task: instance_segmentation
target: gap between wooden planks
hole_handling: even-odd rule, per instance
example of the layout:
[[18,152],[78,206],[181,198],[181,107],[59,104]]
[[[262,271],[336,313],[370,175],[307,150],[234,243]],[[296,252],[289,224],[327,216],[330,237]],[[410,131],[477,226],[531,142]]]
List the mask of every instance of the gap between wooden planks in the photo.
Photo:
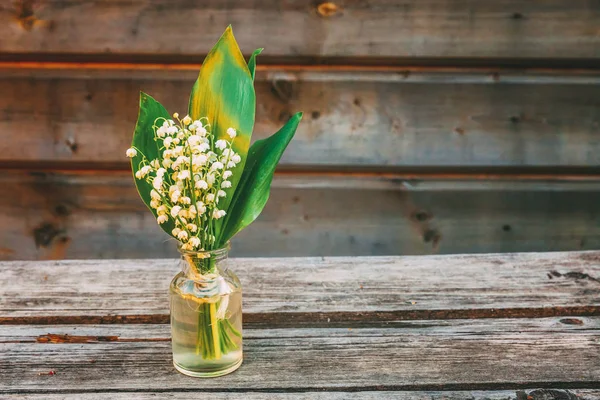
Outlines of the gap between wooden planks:
[[[445,168],[391,168],[387,167],[371,168],[332,166],[328,167],[318,166],[304,166],[298,167],[282,166],[276,171],[274,184],[283,187],[292,187],[303,182],[310,186],[323,186],[325,182],[332,187],[347,187],[371,189],[383,189],[400,188],[402,182],[411,186],[405,186],[406,189],[415,189],[419,186],[425,189],[458,189],[465,187],[474,190],[504,189],[502,190],[530,188],[535,190],[555,188],[557,190],[588,190],[600,183],[600,170],[593,168]],[[41,180],[70,179],[74,182],[78,179],[111,177],[121,179],[130,175],[130,165],[125,163],[100,163],[96,164],[69,162],[40,162],[35,164],[13,162],[3,164],[0,160],[0,172],[4,173],[1,180],[5,182],[15,181],[24,182]]]
[[[320,82],[343,81],[366,82],[394,82],[417,83],[433,82],[442,84],[447,83],[471,83],[500,84],[504,83],[535,84],[600,84],[600,73],[597,69],[573,68],[559,68],[483,66],[423,66],[413,62],[413,65],[363,65],[257,65],[256,80],[270,80]],[[84,78],[91,77],[107,79],[123,78],[138,79],[147,79],[160,73],[161,79],[190,80],[194,79],[202,65],[197,63],[90,62],[66,61],[4,61],[0,60],[0,78],[14,77],[75,78]]]

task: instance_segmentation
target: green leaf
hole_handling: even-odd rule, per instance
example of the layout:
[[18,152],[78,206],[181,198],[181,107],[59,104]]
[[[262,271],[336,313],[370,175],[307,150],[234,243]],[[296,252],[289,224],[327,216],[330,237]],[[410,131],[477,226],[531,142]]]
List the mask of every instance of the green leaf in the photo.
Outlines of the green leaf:
[[248,157],[244,171],[231,203],[228,213],[224,219],[223,226],[217,243],[222,246],[237,233],[254,221],[262,211],[269,197],[271,184],[276,167],[282,155],[293,136],[302,117],[302,113],[297,113],[275,134],[266,139],[256,141],[249,150]]
[[241,156],[241,162],[232,170],[233,174],[230,180],[232,184],[231,188],[226,189],[227,196],[219,202],[219,209],[227,210],[242,174],[246,160],[255,119],[255,94],[252,75],[229,26],[205,59],[191,93],[189,104],[189,115],[194,119],[207,117],[211,126],[211,130],[218,139],[230,139],[226,132],[229,127],[237,129],[237,136],[233,143],[233,150]]
[[[154,135],[153,126],[157,118],[162,118],[169,119],[170,115],[164,107],[152,97],[140,91],[139,113],[132,141],[132,147],[138,148],[138,154],[131,159],[131,164],[136,187],[143,201],[149,208],[156,218],[157,216],[156,211],[150,207],[151,198],[150,193],[153,187],[144,180],[135,178],[135,174],[138,170],[145,154],[148,162],[154,159],[160,159],[160,150],[156,141],[154,141]],[[169,221],[159,226],[170,235],[174,225],[173,221],[170,218]]]
[[251,74],[253,81],[255,76],[256,62],[256,57],[260,54],[261,54],[264,49],[263,48],[259,48],[254,51],[251,56],[248,62],[248,68]]

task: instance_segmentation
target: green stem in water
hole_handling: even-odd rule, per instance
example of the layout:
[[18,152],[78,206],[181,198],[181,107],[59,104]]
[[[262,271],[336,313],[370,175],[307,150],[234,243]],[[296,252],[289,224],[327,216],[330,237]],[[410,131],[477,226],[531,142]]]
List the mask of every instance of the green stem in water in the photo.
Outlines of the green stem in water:
[[212,338],[212,333],[209,327],[210,322],[210,318],[209,313],[210,313],[210,309],[207,303],[203,304],[204,309],[203,316],[204,318],[202,327],[204,331],[205,337],[205,344],[204,348],[205,352],[205,359],[214,359],[213,343]]
[[204,324],[205,312],[205,305],[203,302],[200,306],[198,314],[198,326],[196,348],[196,354],[201,355],[203,359],[207,358],[206,352],[207,348],[206,344],[207,342],[205,332],[203,328]]
[[[199,307],[198,314],[198,321],[196,341],[196,355],[201,355],[204,360],[218,360],[225,354],[237,349],[238,347],[232,339],[231,334],[241,338],[241,333],[233,327],[230,321],[226,318],[221,320],[216,317],[217,312],[220,302],[202,302]],[[203,275],[216,272],[216,261],[211,258],[195,260],[194,267]]]
[[219,344],[219,333],[216,315],[216,310],[215,303],[209,303],[209,307],[210,325],[212,335],[213,343],[212,341],[213,346],[213,350],[215,359],[221,359],[221,350]]
[[231,332],[232,333],[236,336],[240,338],[242,337],[242,334],[236,329],[234,327],[228,319],[225,319],[223,322]]

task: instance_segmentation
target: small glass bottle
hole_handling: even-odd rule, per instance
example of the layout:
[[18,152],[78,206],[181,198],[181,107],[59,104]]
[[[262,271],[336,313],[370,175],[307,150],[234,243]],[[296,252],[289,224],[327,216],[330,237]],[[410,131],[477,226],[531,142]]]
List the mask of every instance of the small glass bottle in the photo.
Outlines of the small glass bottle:
[[228,269],[229,242],[224,248],[208,251],[189,251],[180,249],[182,271],[175,276],[170,285],[170,306],[173,362],[176,369],[183,374],[196,377],[212,377],[224,375],[234,371],[242,364],[242,287],[236,275]]

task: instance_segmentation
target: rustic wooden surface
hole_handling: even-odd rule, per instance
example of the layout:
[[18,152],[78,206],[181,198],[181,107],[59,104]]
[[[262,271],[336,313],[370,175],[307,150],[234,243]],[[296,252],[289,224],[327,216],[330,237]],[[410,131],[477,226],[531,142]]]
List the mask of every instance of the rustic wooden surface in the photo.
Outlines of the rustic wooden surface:
[[260,45],[266,47],[265,55],[307,57],[492,57],[531,58],[598,58],[599,42],[597,33],[600,20],[597,2],[582,0],[521,1],[503,0],[495,2],[435,0],[413,0],[402,3],[388,0],[361,1],[326,1],[291,0],[283,2],[277,0],[224,2],[216,0],[195,1],[175,0],[115,2],[107,0],[90,3],[68,0],[41,1],[25,0],[6,3],[0,10],[0,52],[60,53],[175,55],[195,57],[206,54],[225,26],[232,24],[242,47],[248,53]]
[[233,259],[230,267],[240,273],[245,289],[245,363],[236,373],[219,379],[197,380],[176,373],[171,365],[166,290],[169,278],[176,271],[176,260],[24,262],[0,262],[0,396],[11,399],[182,398],[197,391],[220,398],[281,399],[293,398],[408,399],[596,399],[600,397],[600,297],[600,252],[572,252],[408,257]]
[[[555,177],[545,180],[514,178],[510,180],[484,176],[477,179],[438,177],[423,179],[416,176],[281,173],[276,176],[270,200],[259,219],[234,239],[232,254],[239,256],[342,256],[373,254],[381,255],[518,251],[588,250],[600,248],[600,194],[597,190],[600,180],[583,176],[560,180]],[[174,243],[158,226],[139,198],[129,172],[65,172],[52,174],[11,171],[0,176],[0,185],[10,196],[0,196],[0,259],[120,258],[165,257],[176,255]]]

